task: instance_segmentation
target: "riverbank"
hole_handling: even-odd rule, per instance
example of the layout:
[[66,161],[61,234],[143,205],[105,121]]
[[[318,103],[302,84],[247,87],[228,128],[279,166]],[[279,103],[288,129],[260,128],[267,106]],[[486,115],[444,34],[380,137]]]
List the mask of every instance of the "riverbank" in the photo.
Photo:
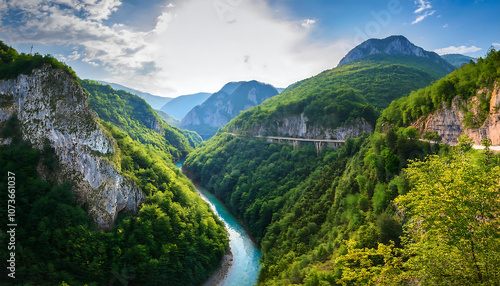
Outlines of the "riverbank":
[[217,286],[219,285],[227,278],[230,267],[233,265],[233,256],[232,252],[229,250],[223,255],[221,264],[212,274],[211,272],[210,278],[201,286]]

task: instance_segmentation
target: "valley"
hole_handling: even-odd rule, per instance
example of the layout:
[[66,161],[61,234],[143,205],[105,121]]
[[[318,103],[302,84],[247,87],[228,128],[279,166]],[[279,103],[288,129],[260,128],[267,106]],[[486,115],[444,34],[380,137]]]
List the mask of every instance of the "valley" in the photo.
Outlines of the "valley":
[[[239,222],[215,196],[204,188],[200,186],[196,186],[197,190],[200,195],[211,207],[215,213],[227,227],[230,243],[230,253],[225,256],[221,266],[204,285],[206,286],[217,285],[225,286],[254,285],[256,282],[260,268],[259,263],[261,255],[260,251]],[[183,160],[175,165],[181,169]]]
[[[434,52],[427,51],[402,36],[390,36],[383,39],[368,39],[350,50],[336,66],[296,82],[281,90],[258,80],[230,81],[215,93],[195,93],[171,99],[104,82],[79,78],[72,68],[49,55],[20,53],[0,41],[0,171],[4,174],[16,173],[16,214],[19,221],[16,237],[17,280],[0,280],[2,285],[310,285],[498,285],[500,281],[500,238],[498,234],[500,197],[500,114],[500,53],[492,47],[482,59],[451,55],[454,66]],[[2,215],[0,223],[2,233],[7,232],[8,218]],[[9,205],[9,197],[1,193],[0,206]],[[11,254],[2,250],[0,257],[5,262]],[[8,177],[0,177],[1,186],[8,185]],[[8,237],[0,235],[0,244],[5,244]],[[0,275],[7,277],[8,268],[2,268]]]

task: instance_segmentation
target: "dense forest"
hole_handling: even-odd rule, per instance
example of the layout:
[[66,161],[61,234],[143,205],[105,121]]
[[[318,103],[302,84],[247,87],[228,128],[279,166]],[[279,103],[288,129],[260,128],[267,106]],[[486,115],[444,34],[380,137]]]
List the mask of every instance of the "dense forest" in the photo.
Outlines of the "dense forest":
[[454,98],[458,98],[466,102],[474,96],[478,97],[479,103],[478,110],[469,110],[468,104],[461,104],[461,108],[464,110],[466,115],[464,121],[466,127],[476,127],[481,126],[488,114],[490,109],[489,105],[491,97],[491,93],[484,92],[478,93],[478,91],[484,88],[491,90],[500,77],[500,51],[496,51],[492,48],[485,58],[480,58],[476,62],[470,62],[429,86],[412,92],[407,96],[394,101],[383,111],[379,120],[380,124],[384,123],[392,125],[403,126],[407,126],[418,119],[419,117],[427,115],[438,109],[443,108],[443,104],[450,107]]
[[[106,232],[96,229],[83,208],[75,204],[69,185],[53,185],[40,179],[36,172],[38,161],[47,163],[55,161],[49,147],[44,151],[34,150],[27,144],[0,148],[0,171],[6,175],[8,171],[16,174],[16,217],[18,224],[16,231],[16,285],[20,282],[26,285],[55,285],[64,281],[70,285],[95,285],[137,283],[141,285],[197,285],[204,281],[225,252],[228,242],[223,225],[198,196],[186,179],[174,169],[165,168],[158,158],[141,152],[140,147],[125,134],[114,129],[114,135],[119,136],[120,147],[128,149],[135,154],[124,158],[132,158],[130,172],[136,171],[136,176],[147,176],[147,180],[138,180],[141,187],[149,193],[148,199],[142,206],[137,216],[122,214],[113,231]],[[1,196],[0,205],[6,210],[7,196]],[[7,216],[1,216],[2,232],[7,224]],[[7,176],[2,176],[0,184],[7,187]],[[2,260],[7,260],[8,252],[2,251]],[[2,276],[7,277],[6,268],[1,269]],[[149,160],[149,166],[140,165]],[[1,240],[6,246],[5,236]],[[146,168],[138,171],[139,166]]]
[[86,91],[88,95],[88,104],[99,116],[104,121],[109,122],[125,131],[131,138],[157,150],[171,154],[173,160],[177,161],[182,158],[202,141],[201,137],[197,133],[187,130],[180,129],[167,124],[159,116],[144,100],[138,96],[122,90],[115,90],[108,85],[103,85],[91,80],[79,80],[80,84]]
[[[21,131],[23,127],[15,114],[2,123],[0,138],[12,138],[11,144],[0,146],[0,173],[5,174],[15,174],[16,249],[16,278],[12,284],[2,279],[3,285],[201,285],[219,264],[222,257],[229,247],[227,233],[223,224],[199,196],[191,183],[172,162],[191,150],[199,141],[199,136],[190,132],[186,133],[190,138],[186,138],[183,131],[166,125],[143,100],[129,94],[114,91],[106,86],[94,85],[90,81],[87,86],[97,95],[89,100],[94,103],[98,112],[106,115],[98,122],[108,135],[116,141],[115,152],[102,157],[112,164],[125,176],[134,180],[147,197],[136,215],[124,212],[120,213],[113,229],[107,232],[97,229],[85,212],[88,205],[77,205],[69,183],[46,182],[38,173],[39,167],[58,173],[61,168],[55,150],[48,140],[40,151],[21,139]],[[7,225],[7,216],[0,217],[0,244],[8,246]],[[150,118],[156,119],[161,129],[155,134],[145,123]],[[0,198],[0,207],[6,210],[9,198],[5,193]],[[8,176],[2,175],[0,179],[2,189],[7,190]],[[7,261],[10,252],[1,251],[0,259]],[[5,66],[2,61],[0,68],[8,72],[14,65]],[[2,266],[0,274],[7,278],[8,269]],[[107,108],[100,104],[108,99]]]
[[315,76],[293,84],[280,94],[267,100],[262,104],[246,111],[226,125],[225,130],[237,131],[252,130],[255,126],[266,125],[278,118],[304,113],[308,120],[308,125],[317,123],[329,128],[335,128],[354,119],[361,117],[374,125],[380,110],[388,106],[391,101],[406,95],[412,91],[426,86],[435,80],[446,75],[447,71],[440,65],[429,59],[403,55],[371,55],[360,61],[352,62],[321,73]]
[[[227,134],[221,134],[208,142],[190,155],[183,166],[191,175],[219,197],[246,225],[261,247],[263,254],[259,285],[285,285],[294,284],[317,285],[367,285],[386,277],[383,284],[400,285],[412,280],[425,281],[424,285],[449,284],[473,284],[479,281],[499,283],[500,275],[498,265],[500,253],[489,248],[499,249],[500,238],[495,230],[495,210],[500,202],[495,197],[500,190],[497,178],[500,170],[500,156],[490,157],[486,165],[486,154],[468,148],[451,150],[447,145],[432,145],[418,140],[418,132],[411,127],[390,129],[386,135],[377,133],[350,140],[340,150],[325,149],[318,157],[313,145],[294,150],[290,145],[269,144],[255,139],[240,138]],[[467,202],[448,219],[441,219],[439,210],[456,206],[454,200],[470,200],[476,197],[481,198],[472,208]],[[439,239],[427,239],[423,233],[415,233],[415,223],[425,220],[431,209],[435,216],[421,231],[437,231]],[[461,189],[460,194],[450,193],[449,197],[437,199],[440,195],[426,183],[420,186],[416,182],[430,182],[429,175],[435,182],[432,186],[450,191]],[[477,233],[463,237],[477,214],[489,222],[485,224],[478,224]],[[457,268],[447,268],[442,259],[434,260],[445,253],[457,263]],[[466,272],[460,277],[451,275],[458,268]],[[470,251],[472,247],[478,261],[470,261]],[[440,219],[438,229],[434,229],[434,221]],[[408,159],[417,161],[408,167]],[[449,167],[439,169],[446,161]],[[438,181],[440,177],[449,179],[444,182]],[[469,184],[476,186],[472,193]],[[439,272],[432,270],[439,265]],[[360,273],[361,268],[368,270]]]
[[[259,285],[411,285],[417,282],[421,285],[496,285],[500,283],[500,238],[498,230],[500,155],[493,155],[487,146],[484,151],[473,150],[471,138],[462,135],[457,146],[440,145],[437,134],[428,134],[429,142],[420,140],[418,131],[412,127],[406,127],[399,121],[390,121],[383,133],[376,132],[359,138],[346,140],[345,145],[337,150],[326,148],[318,155],[312,145],[294,149],[291,145],[270,144],[257,138],[247,137],[220,132],[189,155],[183,167],[187,173],[217,195],[247,227],[262,249],[262,269],[259,276]],[[487,57],[465,66],[431,86],[453,79],[455,93],[466,99],[476,94],[477,89],[491,86],[498,78],[498,53],[491,50]],[[266,117],[266,105],[271,107],[270,99],[249,115],[244,113],[229,124],[245,119],[249,126]],[[425,110],[424,102],[414,104],[415,109]],[[396,102],[410,102],[415,93]],[[395,109],[393,104],[381,114],[388,114]],[[482,140],[485,146],[491,145],[488,140]]]

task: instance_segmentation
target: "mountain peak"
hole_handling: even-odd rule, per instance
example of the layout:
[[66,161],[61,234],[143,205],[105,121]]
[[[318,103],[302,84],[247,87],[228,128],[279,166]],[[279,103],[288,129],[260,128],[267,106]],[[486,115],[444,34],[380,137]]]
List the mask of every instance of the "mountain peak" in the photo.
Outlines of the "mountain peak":
[[374,54],[387,54],[392,55],[396,54],[403,55],[410,55],[420,57],[436,58],[437,61],[439,57],[436,53],[426,51],[420,47],[416,46],[405,37],[400,35],[395,35],[382,39],[369,39],[354,48],[340,61],[338,66],[341,66],[350,62],[358,60]]

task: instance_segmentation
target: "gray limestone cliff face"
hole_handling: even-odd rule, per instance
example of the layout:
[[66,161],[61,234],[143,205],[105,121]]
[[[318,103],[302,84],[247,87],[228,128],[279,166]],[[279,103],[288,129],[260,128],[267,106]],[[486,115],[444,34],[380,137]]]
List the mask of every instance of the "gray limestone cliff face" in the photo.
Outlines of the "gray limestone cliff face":
[[355,119],[355,120],[340,127],[333,129],[317,124],[308,124],[308,118],[303,114],[284,117],[279,119],[275,119],[273,123],[265,126],[257,126],[251,130],[246,131],[244,135],[261,136],[274,136],[293,137],[311,139],[321,139],[344,140],[348,138],[354,138],[362,136],[364,132],[369,133],[373,132],[373,128],[367,121],[362,118]]
[[479,145],[482,139],[487,138],[491,139],[493,145],[500,145],[500,86],[497,82],[493,90],[480,90],[477,94],[485,92],[491,93],[490,106],[489,114],[483,124],[477,128],[466,128],[463,120],[465,115],[461,106],[468,105],[470,110],[477,112],[478,98],[474,97],[467,102],[462,101],[458,96],[453,99],[450,109],[443,102],[443,108],[436,111],[429,115],[419,118],[412,126],[416,128],[423,134],[426,132],[436,132],[443,138],[443,142],[450,144],[454,144],[458,143],[457,138],[463,133],[467,134],[474,140],[474,144]]
[[[16,79],[6,80],[0,80],[0,128],[7,119],[16,114],[21,126],[22,138],[32,144],[34,148],[42,149],[47,140],[54,149],[60,166],[57,173],[49,173],[40,168],[43,177],[57,183],[70,182],[77,203],[88,205],[88,214],[99,228],[107,230],[112,227],[119,212],[123,210],[129,212],[136,213],[140,204],[144,201],[145,195],[132,180],[121,175],[118,170],[104,155],[114,153],[116,143],[113,139],[107,136],[96,120],[96,114],[87,106],[87,97],[85,93],[75,80],[66,75],[64,71],[50,68],[47,66],[34,70],[31,75],[20,75]],[[5,139],[1,143],[7,144],[9,140]]]

